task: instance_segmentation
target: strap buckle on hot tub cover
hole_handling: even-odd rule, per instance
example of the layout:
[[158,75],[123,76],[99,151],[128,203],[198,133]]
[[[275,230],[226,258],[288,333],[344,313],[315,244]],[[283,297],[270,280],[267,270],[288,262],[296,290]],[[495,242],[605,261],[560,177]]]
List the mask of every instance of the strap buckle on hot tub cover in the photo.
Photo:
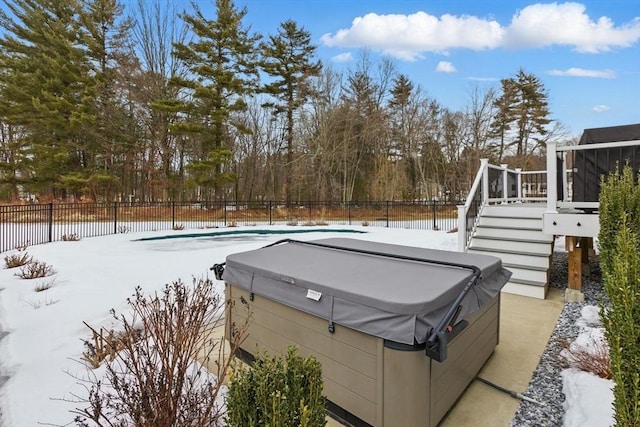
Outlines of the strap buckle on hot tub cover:
[[431,330],[426,342],[426,355],[431,358],[439,362],[445,361],[447,353],[448,340],[453,338],[467,326],[469,322],[463,321],[456,324],[456,320],[462,308],[462,301],[469,291],[477,282],[481,275],[481,270],[477,266],[457,264],[459,267],[472,270],[473,274],[461,292],[436,327]]
[[222,262],[224,263],[220,263],[214,264],[211,268],[210,266],[210,270],[214,272],[214,277],[215,275],[216,280],[223,280],[223,278],[224,268],[226,263]]

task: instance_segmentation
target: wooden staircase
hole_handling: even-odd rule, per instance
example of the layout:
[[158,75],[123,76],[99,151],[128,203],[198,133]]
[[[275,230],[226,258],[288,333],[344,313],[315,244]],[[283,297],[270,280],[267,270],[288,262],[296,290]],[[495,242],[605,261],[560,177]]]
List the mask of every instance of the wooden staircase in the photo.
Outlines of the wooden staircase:
[[467,252],[493,255],[502,258],[503,266],[512,272],[512,277],[503,289],[504,292],[544,299],[548,288],[549,273],[553,251],[554,235],[543,234],[543,214],[546,209],[545,205],[530,203],[514,203],[501,205],[488,205],[483,207],[474,233],[468,247]]

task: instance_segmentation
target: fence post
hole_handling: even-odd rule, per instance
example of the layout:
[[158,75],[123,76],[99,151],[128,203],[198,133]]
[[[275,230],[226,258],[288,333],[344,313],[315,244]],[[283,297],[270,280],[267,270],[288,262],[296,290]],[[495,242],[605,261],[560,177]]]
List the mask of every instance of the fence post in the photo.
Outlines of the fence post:
[[172,229],[175,229],[175,201],[172,201]]
[[272,220],[272,202],[273,201],[269,200],[268,207],[269,213],[268,211],[269,221],[269,225],[273,225]]
[[352,225],[351,214],[351,201],[349,201],[347,202],[348,216],[348,224],[351,225]]
[[116,201],[113,206],[114,214],[114,230],[113,234],[117,234],[117,219],[118,205],[117,207],[118,202]]
[[51,242],[53,241],[53,229],[52,231],[53,225],[53,203],[51,202],[49,203],[48,216],[48,241]]
[[433,213],[433,228],[431,229],[435,230],[437,226],[436,221],[436,199],[431,199],[431,210]]
[[227,225],[227,205],[226,200],[223,200],[223,221],[225,228]]
[[389,225],[389,213],[390,201],[386,201],[386,226],[388,229]]

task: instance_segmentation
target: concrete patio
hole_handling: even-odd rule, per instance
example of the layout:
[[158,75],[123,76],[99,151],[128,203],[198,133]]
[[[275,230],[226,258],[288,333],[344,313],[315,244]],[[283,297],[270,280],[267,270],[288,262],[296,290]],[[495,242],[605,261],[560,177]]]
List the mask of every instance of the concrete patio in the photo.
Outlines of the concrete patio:
[[[553,330],[564,305],[563,291],[551,287],[545,300],[503,293],[501,304],[500,341],[493,354],[481,371],[479,376],[505,388],[521,393],[525,391]],[[441,424],[442,427],[468,426],[488,427],[508,426],[513,418],[519,406],[519,401],[512,397],[478,381],[473,381]]]
[[[500,342],[496,349],[479,374],[483,378],[507,389],[522,393],[525,391],[549,339],[564,305],[563,291],[551,287],[545,300],[503,293],[501,297]],[[487,385],[474,380],[439,426],[444,427],[457,427],[461,426],[490,427],[509,426],[519,406],[518,400]],[[332,427],[343,426],[329,417],[327,426]],[[213,334],[220,336],[223,332],[223,327],[217,327]],[[215,366],[210,362],[212,368]]]

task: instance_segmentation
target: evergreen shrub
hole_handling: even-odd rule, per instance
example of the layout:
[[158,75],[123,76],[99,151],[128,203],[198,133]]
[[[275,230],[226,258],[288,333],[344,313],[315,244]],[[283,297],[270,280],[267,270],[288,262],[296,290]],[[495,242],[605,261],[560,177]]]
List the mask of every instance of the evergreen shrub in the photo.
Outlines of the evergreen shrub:
[[274,427],[314,427],[325,426],[326,422],[325,398],[322,396],[323,386],[321,365],[314,357],[304,358],[298,355],[296,347],[289,347],[286,358],[258,355],[251,368],[241,367],[233,373],[227,396],[227,427],[238,427],[267,426]]
[[610,348],[611,370],[614,387],[614,411],[616,426],[640,426],[640,226],[640,188],[634,178],[634,171],[627,165],[622,171],[618,170],[601,181],[600,204],[600,231],[599,235],[600,263],[602,269],[605,292],[608,298],[608,305],[603,304],[602,314],[606,337]]

